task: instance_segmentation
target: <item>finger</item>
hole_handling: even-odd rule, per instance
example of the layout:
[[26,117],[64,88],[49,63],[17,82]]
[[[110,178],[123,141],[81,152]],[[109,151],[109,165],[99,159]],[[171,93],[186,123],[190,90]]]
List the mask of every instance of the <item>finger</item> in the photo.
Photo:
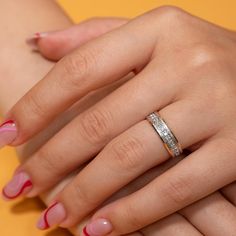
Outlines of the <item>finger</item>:
[[202,234],[182,216],[177,213],[175,213],[155,223],[140,230],[144,236],[170,236],[172,235],[177,236],[200,236],[204,235]]
[[[155,223],[140,230],[140,231],[128,234],[127,236],[141,235],[142,236],[167,236],[171,235],[180,236],[190,236],[188,235],[195,236],[200,236],[204,235],[202,234],[192,225],[182,216],[177,213],[175,213]],[[83,235],[88,236],[89,234],[85,231],[84,230]],[[82,234],[77,234],[80,235]]]
[[[128,234],[129,236],[133,235],[150,236],[167,236],[171,235],[180,236],[190,236],[188,235],[195,236],[200,236],[204,235],[200,233],[191,223],[187,221],[184,217],[177,213],[176,213],[167,217],[144,228],[139,230],[140,231],[134,233]],[[89,235],[85,230],[82,235]],[[76,235],[81,235],[81,230],[78,234],[77,232]]]
[[73,50],[82,45],[90,40],[95,38],[105,33],[126,23],[129,20],[122,18],[94,18],[82,22],[79,24],[63,30],[39,33],[37,33],[26,41],[30,47],[34,50],[38,50],[43,56],[51,60],[57,61]]
[[181,210],[180,213],[193,225],[201,232],[205,235],[214,235],[221,236],[230,235],[234,235],[236,231],[236,210],[235,206],[228,201],[218,192],[217,192]]
[[[143,227],[172,213],[194,202],[215,191],[235,179],[235,173],[234,169],[235,163],[235,157],[233,149],[226,148],[229,144],[224,142],[220,139],[214,138],[174,167],[164,173],[151,183],[147,185],[142,189],[131,195],[115,202],[98,211],[94,216],[91,224],[96,223],[100,218],[105,219],[108,225],[112,227],[111,234],[121,234],[131,232]],[[219,170],[223,175],[218,174]]]
[[[147,23],[143,23],[141,29],[137,25],[141,19],[137,18],[121,27],[103,35],[96,39],[85,44],[58,62],[43,80],[42,80],[21,99],[12,109],[8,114],[7,118],[15,121],[18,129],[18,135],[12,144],[17,145],[25,141],[51,122],[57,115],[69,107],[80,98],[89,92],[106,85],[119,79],[131,71],[144,66],[149,60],[155,46],[156,41],[156,37],[150,27],[147,27],[145,36],[143,33],[143,26],[145,29]],[[135,38],[134,35],[140,35]],[[145,15],[143,17],[150,18]]]

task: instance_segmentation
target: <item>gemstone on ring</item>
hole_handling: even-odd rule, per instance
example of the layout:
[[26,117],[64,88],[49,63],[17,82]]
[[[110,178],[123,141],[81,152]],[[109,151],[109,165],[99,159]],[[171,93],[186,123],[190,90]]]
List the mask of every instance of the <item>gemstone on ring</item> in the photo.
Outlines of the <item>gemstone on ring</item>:
[[147,119],[157,133],[161,139],[165,147],[172,157],[176,157],[180,155],[183,152],[181,147],[177,139],[166,123],[160,116],[157,112],[152,112],[154,113],[149,114],[146,119]]

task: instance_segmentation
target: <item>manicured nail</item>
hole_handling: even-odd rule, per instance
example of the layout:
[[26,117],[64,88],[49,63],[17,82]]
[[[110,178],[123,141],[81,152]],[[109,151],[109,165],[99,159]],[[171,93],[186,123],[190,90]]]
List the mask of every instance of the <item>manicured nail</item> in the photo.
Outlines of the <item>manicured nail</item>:
[[44,32],[45,33],[36,32],[38,33],[35,33],[31,38],[30,36],[27,40],[26,38],[26,42],[28,45],[29,46],[33,49],[31,50],[38,51],[38,40],[46,36],[48,34]]
[[9,144],[16,138],[17,134],[17,128],[13,120],[9,120],[4,123],[0,125],[0,148],[4,147],[4,146]]
[[24,172],[20,172],[16,174],[15,174],[12,179],[4,188],[2,192],[4,199],[9,200],[14,199],[20,196],[21,195],[25,194],[30,191],[32,187],[32,183],[29,176]]
[[60,203],[56,202],[49,207],[45,211],[41,216],[37,224],[37,228],[43,230],[47,229],[53,226],[58,225],[66,218],[66,212],[64,206]]
[[83,234],[86,236],[104,236],[110,233],[113,229],[112,225],[108,220],[104,219],[96,219],[89,223],[88,224],[83,230]]

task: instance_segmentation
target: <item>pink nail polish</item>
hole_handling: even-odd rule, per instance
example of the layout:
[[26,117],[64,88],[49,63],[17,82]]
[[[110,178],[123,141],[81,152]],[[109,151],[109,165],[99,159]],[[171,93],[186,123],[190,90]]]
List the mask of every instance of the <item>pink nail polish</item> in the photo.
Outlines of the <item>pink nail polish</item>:
[[110,233],[113,229],[112,225],[108,220],[104,219],[98,219],[91,221],[83,230],[83,234],[86,236],[104,236]]
[[0,125],[0,148],[4,147],[6,145],[10,144],[16,138],[17,134],[17,128],[14,121],[13,120],[9,120],[4,123]]
[[64,206],[60,203],[56,202],[49,207],[47,209],[41,216],[37,224],[37,228],[43,230],[47,229],[55,225],[62,223],[62,222],[66,217],[66,212]]
[[20,172],[15,175],[14,175],[12,179],[4,188],[2,192],[4,199],[9,200],[14,199],[30,191],[32,187],[32,183],[29,176],[24,172]]
[[35,33],[31,38],[30,36],[27,40],[26,38],[26,44],[27,42],[28,46],[30,46],[32,50],[37,51],[38,51],[38,40],[46,36],[48,34],[44,32],[45,33],[36,32],[38,33]]

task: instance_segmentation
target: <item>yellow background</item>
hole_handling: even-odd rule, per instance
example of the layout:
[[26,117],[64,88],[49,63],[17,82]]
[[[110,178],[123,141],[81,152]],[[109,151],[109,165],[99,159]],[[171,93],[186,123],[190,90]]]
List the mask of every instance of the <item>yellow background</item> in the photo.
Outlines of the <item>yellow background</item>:
[[[236,29],[236,0],[155,0],[96,0],[57,0],[64,8],[75,22],[78,22],[84,19],[95,16],[118,16],[133,17],[142,13],[150,9],[161,5],[168,4],[179,6],[194,14],[221,25],[232,29]],[[21,200],[6,203],[0,200],[0,236],[68,236],[67,232],[60,230],[56,230],[48,232],[41,232],[35,229],[35,223],[43,206],[40,201],[33,199],[35,200]],[[14,151],[10,148],[6,148],[0,151],[0,187],[2,187],[10,177],[14,169],[17,165],[17,160]]]

